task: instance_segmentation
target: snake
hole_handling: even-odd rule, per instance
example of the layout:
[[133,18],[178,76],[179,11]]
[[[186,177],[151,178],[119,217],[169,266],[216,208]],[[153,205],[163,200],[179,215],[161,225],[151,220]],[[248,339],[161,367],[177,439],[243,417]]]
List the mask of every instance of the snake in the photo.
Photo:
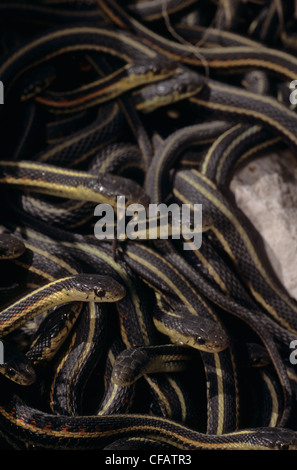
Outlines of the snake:
[[[130,436],[135,432],[149,438],[155,438],[172,446],[177,449],[183,450],[208,449],[226,450],[230,449],[279,450],[292,450],[296,448],[296,436],[294,432],[288,429],[276,427],[252,428],[219,436],[203,434],[163,418],[129,414],[130,415],[115,415],[91,417],[78,416],[74,417],[55,416],[30,407],[16,397],[12,397],[6,407],[0,406],[1,423],[5,425],[7,434],[18,434],[21,430],[20,448],[25,447],[21,444],[23,439],[29,445],[34,445],[35,449],[41,448],[72,449],[98,449],[99,445],[104,446],[119,438]],[[44,427],[45,422],[52,423],[48,428]],[[54,427],[54,431],[49,428]]]
[[72,300],[74,301],[113,302],[118,300],[125,295],[125,291],[123,287],[111,279],[93,275],[79,275],[60,279],[47,284],[39,289],[35,290],[1,311],[0,316],[0,324],[1,338],[3,337],[35,316],[45,310]]

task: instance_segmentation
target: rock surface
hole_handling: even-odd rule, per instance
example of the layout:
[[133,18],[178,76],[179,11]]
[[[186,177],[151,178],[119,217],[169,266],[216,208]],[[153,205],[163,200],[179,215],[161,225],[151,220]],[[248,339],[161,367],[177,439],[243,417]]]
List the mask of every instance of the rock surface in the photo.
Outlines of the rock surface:
[[291,153],[283,151],[258,158],[249,163],[235,174],[230,185],[230,189],[235,198],[237,204],[257,229],[263,238],[267,254],[278,277],[292,297],[297,299],[297,176],[297,162]]

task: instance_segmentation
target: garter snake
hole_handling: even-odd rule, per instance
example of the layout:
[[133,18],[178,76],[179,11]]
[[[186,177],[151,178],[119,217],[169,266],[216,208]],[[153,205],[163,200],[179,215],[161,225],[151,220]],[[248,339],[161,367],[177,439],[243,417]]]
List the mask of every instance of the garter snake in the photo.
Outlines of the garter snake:
[[146,207],[148,203],[148,198],[141,186],[129,179],[115,175],[106,175],[97,178],[86,172],[65,169],[52,165],[37,162],[23,161],[18,162],[0,161],[0,184],[6,184],[14,187],[30,189],[31,191],[58,197],[90,201],[108,204],[116,208],[118,196],[123,196],[127,205],[134,202],[141,203]]
[[[78,301],[71,309],[69,306],[62,306],[52,314],[59,318],[59,325],[55,327],[50,326],[51,321],[47,321],[46,332],[38,331],[36,340],[34,340],[30,347],[30,352],[26,354],[23,350],[18,347],[19,342],[11,336],[8,340],[2,341],[5,345],[4,358],[5,362],[1,366],[1,373],[9,379],[14,381],[22,385],[29,385],[36,381],[36,375],[35,371],[32,367],[45,357],[48,361],[51,355],[64,340],[70,326],[77,317],[81,309],[81,305]],[[15,276],[19,274],[18,270],[23,270],[27,273],[23,282],[26,283],[27,290],[32,290],[58,277],[62,274],[73,274],[77,273],[73,267],[68,270],[63,270],[67,265],[66,260],[59,260],[60,270],[55,269],[54,264],[59,258],[52,257],[53,265],[49,264],[48,254],[37,247],[33,247],[34,255],[32,260],[32,245],[26,242],[20,237],[13,234],[7,235],[8,231],[4,228],[3,234],[8,237],[7,241],[11,239],[16,241],[16,248],[23,247],[17,257],[9,257],[4,269],[9,272],[13,264],[17,270],[12,270]],[[40,267],[45,265],[50,269],[52,275],[50,276]],[[18,295],[20,296],[24,295],[23,287]],[[29,326],[27,320],[25,326],[25,330]],[[13,245],[8,243],[8,247],[10,250]]]
[[[31,370],[33,365],[43,364],[54,356],[65,340],[77,319],[82,309],[82,299],[87,303],[91,298],[97,302],[114,302],[126,295],[123,287],[111,278],[100,276],[75,275],[71,277],[55,280],[44,285],[24,296],[1,312],[3,324],[2,333],[6,335],[25,324],[35,316],[49,309],[51,313],[42,322],[34,340],[25,356],[20,352],[14,353],[12,347],[8,342],[5,351],[8,358],[1,368],[1,373],[10,379],[25,385],[31,384],[35,376]],[[43,252],[34,246],[33,250],[38,254]],[[28,251],[31,245],[25,241],[25,245]],[[59,263],[65,267],[66,263],[60,259]],[[52,308],[61,304],[63,305],[56,310]],[[33,265],[29,269],[33,272]],[[13,262],[18,263],[18,259]]]
[[[188,281],[178,272],[176,268],[162,258],[162,256],[148,247],[130,244],[128,242],[124,248],[124,258],[129,265],[147,282],[151,285],[155,285],[158,290],[177,296],[180,300],[187,308],[181,315],[182,319],[189,311],[189,326],[185,320],[181,325],[181,331],[185,326],[185,333],[181,332],[180,339],[181,342],[192,339],[192,346],[196,345],[197,348],[207,351],[219,351],[225,349],[228,345],[228,337],[225,333],[214,310],[211,307],[192,287]],[[178,341],[179,337],[177,327],[174,327],[174,312],[172,320],[168,325],[172,325],[172,331],[170,326],[166,328],[166,323],[161,326],[156,318],[156,322],[162,330],[163,334],[166,331],[173,341]],[[193,327],[193,331],[190,338],[186,331],[188,327],[190,332]],[[199,332],[199,315],[203,326]],[[198,321],[195,323],[195,316],[198,316]],[[198,328],[197,333],[193,332]],[[200,338],[201,332],[204,335]]]
[[[70,120],[71,131],[70,135],[66,135],[59,139],[49,143],[43,151],[39,152],[33,156],[33,160],[45,163],[57,164],[62,166],[75,168],[78,165],[80,165],[87,161],[107,144],[115,140],[117,136],[121,135],[121,129],[123,124],[123,120],[117,103],[112,103],[105,108],[101,107],[96,118],[91,123],[85,124],[77,131],[73,133],[73,122]],[[62,127],[60,120],[58,127],[61,133]]]
[[189,25],[185,23],[178,23],[175,27],[177,33],[183,38],[188,41],[192,44],[197,44],[202,45],[206,47],[249,47],[258,48],[260,44],[256,41],[242,35],[216,28],[212,27],[207,27],[201,26],[194,24]]
[[296,449],[296,432],[289,429],[276,427],[270,428],[252,428],[231,433],[227,433],[221,436],[204,434],[167,419],[145,415],[136,414],[100,416],[94,417],[77,416],[73,417],[58,416],[46,413],[28,406],[18,396],[13,396],[7,404],[0,407],[0,424],[5,427],[8,436],[12,435],[19,436],[19,449],[33,445],[35,449],[41,448],[72,449],[99,449],[117,439],[134,435],[134,433],[142,437],[155,438],[182,450],[209,449],[226,450],[230,449],[255,450],[282,450]]
[[0,260],[17,258],[23,254],[26,248],[24,244],[21,240],[10,233],[5,233],[5,229],[3,232],[1,230],[0,237]]
[[[273,372],[269,366],[267,367],[263,367],[246,370],[247,378],[247,388],[252,399],[256,403],[250,408],[253,409],[253,419],[254,426],[257,426],[260,421],[271,427],[275,427],[282,403],[281,389],[279,389],[279,385]],[[249,381],[253,381],[254,391],[249,390],[248,383]]]
[[150,48],[143,45],[131,35],[124,33],[120,38],[118,34],[115,30],[89,26],[69,26],[71,27],[59,28],[49,32],[47,31],[27,43],[16,48],[15,52],[2,59],[0,66],[0,75],[3,82],[8,84],[5,91],[7,100],[9,97],[9,93],[16,81],[20,79],[25,73],[46,62],[63,54],[75,51],[93,52],[98,51],[115,55],[125,62],[130,62],[133,58],[143,60],[144,56],[151,59],[156,58],[158,54]]
[[223,121],[213,121],[210,125],[207,123],[198,124],[184,128],[173,133],[161,144],[156,152],[149,169],[146,175],[145,188],[151,199],[151,203],[160,204],[166,196],[164,192],[164,186],[165,176],[170,169],[175,163],[182,152],[192,145],[195,145],[220,135],[229,129],[230,125]]
[[[236,382],[236,370],[233,363],[231,348],[226,348],[222,351],[213,351],[210,355],[206,344],[200,348],[206,371],[212,378],[208,388],[209,398],[208,421],[208,428],[209,432],[221,432],[236,428],[238,417],[238,394]],[[149,248],[139,246],[135,248],[132,244],[130,248],[126,248],[125,253],[128,257],[127,262],[143,276],[150,283],[154,283],[156,287],[164,292],[171,286],[167,280],[168,288],[164,284],[170,263],[166,263],[162,257],[156,252]],[[169,309],[162,301],[157,303],[157,308],[154,312],[154,321],[158,328],[164,333],[169,335],[172,341],[180,341],[185,344],[192,344],[193,334],[191,338],[187,338],[183,333],[178,324],[178,314],[182,319],[186,313],[183,306],[179,305],[180,311]],[[179,295],[181,300],[187,291],[187,287],[184,279],[172,265],[173,274],[170,276],[173,280],[176,276],[175,286],[179,286],[183,294],[178,292],[177,287],[171,288],[173,293]],[[212,323],[209,324],[206,330],[203,326],[205,319],[200,315],[199,323],[205,335],[207,330]],[[214,330],[210,329],[210,341],[213,342],[215,336]],[[156,267],[159,267],[159,275],[162,279],[162,285],[156,276]],[[192,318],[194,330],[195,328],[195,317]],[[158,301],[160,295],[156,291],[156,297]],[[216,397],[219,398],[220,403],[216,403]],[[217,392],[224,390],[226,391],[221,394]],[[141,264],[141,257],[145,260]],[[229,393],[232,387],[233,393]],[[206,338],[202,338],[204,343]],[[222,402],[224,396],[224,404]]]
[[133,404],[133,400],[135,396],[135,386],[124,386],[116,384],[111,380],[112,372],[116,357],[122,351],[126,349],[120,337],[116,337],[112,342],[108,350],[106,365],[104,371],[104,391],[102,395],[102,399],[95,413],[100,416],[104,415],[129,412]]
[[32,363],[16,346],[12,344],[8,341],[2,341],[2,345],[4,354],[4,358],[3,363],[0,364],[0,374],[9,380],[23,386],[29,386],[33,384],[36,380],[36,375],[35,370]]
[[[117,103],[119,106],[121,111],[124,116],[127,123],[138,144],[144,160],[146,168],[150,163],[152,156],[152,147],[148,133],[137,111],[134,106],[133,102],[128,94],[123,94],[117,99]],[[113,71],[109,64],[103,60],[98,61],[89,55],[88,56],[88,60],[94,69],[100,77],[110,74]]]
[[45,363],[50,362],[62,345],[72,329],[75,323],[81,314],[83,304],[78,302],[71,305],[62,306],[51,311],[42,321],[26,354],[26,356],[32,363],[35,367],[41,364],[43,367]]
[[[279,286],[261,260],[252,236],[244,223],[239,223],[240,216],[211,182],[205,176],[194,170],[180,174],[179,172],[175,181],[177,182],[179,177],[185,178],[192,187],[200,188],[200,197],[212,219],[216,221],[211,230],[215,233],[217,238],[232,261],[251,292],[257,302],[261,304],[266,311],[281,325],[290,331],[296,334],[295,317],[296,305],[292,299]],[[220,217],[225,220],[228,231],[219,222]],[[241,256],[237,250],[235,243],[236,237],[240,247]],[[183,192],[190,190],[190,186],[185,186]],[[211,208],[216,207],[218,210],[215,215]],[[179,190],[180,186],[177,184],[175,189]],[[232,244],[232,250],[229,248]],[[246,259],[246,266],[244,259]]]
[[[287,345],[288,339],[284,339],[283,334],[291,336],[292,329],[287,325],[290,317],[292,321],[294,316],[290,307],[288,305],[288,318],[286,317],[282,320],[278,315],[282,314],[282,309],[276,310],[272,308],[273,316],[272,314],[271,321],[262,314],[253,318],[252,311],[242,303],[239,295],[239,303],[237,300],[235,308],[234,298],[228,297],[210,283],[205,280],[199,272],[188,269],[188,275],[198,288],[215,303],[219,303],[223,308],[241,318],[255,330],[268,349],[272,348],[275,352],[270,351],[270,356],[278,373],[283,389],[285,396],[287,395],[289,408],[284,407],[284,415],[286,415],[290,407],[291,395],[292,391],[288,379],[287,374],[283,368],[283,361],[278,352],[274,348],[274,342],[272,338],[278,336],[277,320],[279,317],[279,324],[285,325],[282,329],[281,337],[280,341]],[[278,291],[281,295],[272,294],[263,301],[262,305],[267,315],[269,314],[269,302],[274,299],[277,302],[282,302],[285,298],[282,292]],[[250,281],[257,283],[260,272],[255,273],[255,277]],[[206,182],[206,179],[197,172],[197,178]],[[181,189],[181,194],[186,192],[189,187],[185,186]],[[256,303],[261,302],[261,298],[259,294],[256,297]],[[226,237],[229,232],[221,231],[220,233]],[[287,299],[293,309],[294,305],[290,299]],[[218,189],[211,185],[211,192]],[[208,203],[212,198],[208,193]],[[254,286],[259,292],[259,287]],[[193,169],[190,173],[195,174]],[[184,203],[187,199],[182,198]],[[256,291],[249,291],[254,294]],[[202,189],[201,198],[204,191]],[[239,229],[243,229],[242,224]],[[215,288],[216,294],[213,293]],[[234,242],[232,245],[235,248]],[[226,249],[226,244],[223,248]]]
[[[41,366],[50,361],[64,342],[81,312],[83,302],[72,302],[39,314],[40,319],[34,318],[25,322],[24,326],[11,333],[5,347],[5,354],[7,358],[6,371],[2,372],[11,380],[15,380],[19,383],[28,385],[28,374],[31,366]],[[63,252],[63,260],[61,250],[57,248],[50,254],[43,243],[37,241],[33,244],[17,235],[13,235],[25,248],[25,252],[17,258],[11,258],[5,269],[12,272],[16,278],[22,277],[22,288],[16,295],[21,298],[29,292],[64,276],[79,274],[72,259],[71,265],[67,262],[68,257]],[[13,344],[23,344],[18,354],[18,360],[15,352],[9,350]],[[28,371],[26,376],[26,367]]]
[[88,109],[87,107],[96,106],[105,102],[111,100],[132,89],[156,81],[160,81],[168,77],[174,73],[176,66],[173,62],[167,62],[158,58],[157,59],[143,62],[139,61],[131,64],[130,63],[117,70],[109,75],[90,84],[84,85],[78,89],[71,92],[51,92],[48,90],[36,97],[35,100],[45,106],[52,112],[62,114],[77,112]]
[[54,281],[36,290],[19,300],[0,312],[0,333],[2,337],[12,331],[43,311],[66,302],[73,301],[114,302],[122,298],[125,294],[125,289],[113,279],[106,277],[91,275],[78,275]]
[[201,173],[214,182],[218,188],[222,191],[227,187],[234,173],[239,166],[247,160],[261,153],[268,150],[280,142],[282,138],[273,135],[266,129],[258,125],[249,125],[240,123],[229,129],[218,138],[209,148],[202,159],[200,169]]
[[296,113],[289,109],[282,103],[273,98],[257,94],[228,85],[222,84],[212,80],[207,80],[207,82],[199,95],[189,98],[190,102],[209,110],[218,113],[224,118],[228,116],[231,120],[238,119],[245,122],[264,124],[275,133],[281,137],[294,151],[297,142],[294,129],[295,129]]
[[[155,0],[151,0],[138,3],[129,2],[128,6],[130,13],[137,16],[143,21],[154,21],[163,17],[163,7],[162,2]],[[170,15],[187,8],[195,3],[195,0],[187,0],[183,1],[179,0],[166,0],[166,14]]]
[[114,0],[98,0],[99,5],[111,22],[123,30],[132,30],[144,44],[151,46],[154,50],[166,56],[186,64],[202,67],[206,64],[210,69],[220,73],[237,73],[238,71],[247,70],[252,68],[256,69],[260,68],[270,73],[277,74],[283,79],[294,80],[297,74],[297,60],[294,56],[278,50],[263,46],[255,47],[231,47],[201,48],[197,49],[195,46],[187,45],[172,41],[148,28],[140,22],[135,19],[127,12]]
[[[295,151],[297,142],[294,130],[297,122],[296,113],[274,98],[255,93],[201,76],[201,87],[195,91],[195,88],[191,90],[191,85],[199,81],[198,74],[189,70],[187,74],[186,69],[182,75],[183,79],[182,85],[186,90],[188,82],[189,102],[194,105],[211,112],[216,118],[227,119],[233,121],[237,119],[244,123],[264,125],[279,136]],[[170,84],[172,80],[168,79],[168,90],[162,90],[162,95],[167,99],[167,94],[171,95]],[[155,89],[157,94],[157,85],[151,85],[150,90]],[[145,98],[143,105],[146,108],[148,104]],[[155,157],[155,162],[160,157]],[[176,86],[178,90],[178,82]]]
[[[235,265],[243,260],[241,255],[234,256],[234,241],[224,242],[228,236],[228,231],[222,228],[218,231],[218,218],[208,208],[208,204],[213,203],[225,213],[235,230],[242,234],[240,237],[242,244],[248,248],[253,263],[257,268],[249,282],[254,283],[260,273],[263,279],[267,278],[267,282],[271,287],[273,285],[265,271],[262,263],[256,253],[253,243],[241,224],[238,223],[239,214],[235,215],[235,210],[227,205],[227,201],[223,202],[224,198],[210,181],[201,174],[194,170],[188,172],[178,172],[177,175],[185,174],[194,174],[198,181],[195,182],[185,176],[185,185],[175,186],[175,195],[181,194],[181,199],[183,203],[188,203],[193,204],[192,200],[200,200],[207,209],[207,214],[213,221],[213,229],[216,233],[222,244],[228,252]],[[159,152],[155,156],[147,176],[146,187],[152,202],[159,203],[163,200],[162,191],[162,180],[164,177],[164,173],[174,162],[178,157],[179,153],[188,146],[196,142],[196,128],[189,127],[171,135],[163,145]],[[291,300],[287,298],[286,302],[288,306],[278,307],[270,307],[271,315],[279,321],[284,327],[289,328],[294,331],[293,323],[289,327],[288,323],[293,322],[294,316],[292,312],[296,308]],[[201,190],[200,197],[182,197],[183,192],[190,190],[190,184],[198,185]],[[257,289],[253,288],[254,294],[258,302],[262,303],[264,308],[269,308],[268,303],[274,301],[271,297],[272,292],[265,298],[268,300],[263,299]],[[285,295],[275,287],[273,288],[276,293],[275,298],[275,302],[281,302],[281,298],[285,299]],[[286,318],[280,319],[275,311],[286,311],[282,309],[287,309]],[[250,271],[242,267],[239,269],[243,272]],[[199,177],[201,183],[198,184]]]
[[[124,71],[120,70],[115,74],[100,81],[99,85],[94,85],[98,90],[93,92],[88,90],[87,85],[76,92],[80,95],[77,98],[69,99],[65,93],[62,93],[55,98],[51,96],[48,98],[41,96],[34,99],[44,105],[49,110],[58,114],[84,110],[115,98],[130,89],[132,93],[134,104],[137,110],[143,113],[149,113],[163,106],[185,99],[198,93],[204,87],[204,78],[201,74],[192,73],[190,69],[174,66],[174,63],[169,62],[167,66],[162,63],[162,67],[154,64],[150,65],[149,63],[124,67]],[[131,69],[131,73],[127,76],[127,70]],[[152,74],[151,69],[157,69]],[[158,60],[164,62],[164,58]],[[123,78],[118,77],[122,74]],[[111,83],[108,83],[108,78]]]
[[[59,203],[53,204],[53,203],[33,195],[21,194],[19,201],[24,211],[34,217],[38,216],[43,221],[55,226],[63,227],[69,229],[76,229],[82,225],[92,220],[94,215],[94,203],[86,201],[69,200]],[[87,170],[92,174],[102,174],[109,173],[124,176],[124,173],[129,174],[136,170],[143,173],[145,169],[145,162],[137,145],[124,142],[120,143],[115,142],[107,145],[102,149],[97,151]]]
[[137,380],[144,374],[166,371],[166,372],[183,370],[191,359],[190,350],[184,347],[180,347],[173,345],[157,345],[154,346],[131,348],[123,350],[117,357],[113,367],[112,378],[112,382],[125,386],[130,385]]
[[137,145],[133,143],[117,142],[118,143],[113,143],[107,146],[99,152],[97,154],[90,164],[89,171],[94,172],[122,174],[127,172],[131,169],[136,169],[143,173],[145,172],[145,162]]
[[79,318],[75,330],[72,335],[69,342],[68,348],[62,358],[57,361],[54,380],[52,381],[49,392],[49,403],[51,411],[56,414],[65,414],[74,415],[83,414],[82,402],[83,404],[84,391],[88,378],[96,364],[100,359],[104,351],[105,339],[107,333],[106,329],[108,314],[112,313],[105,311],[98,305],[93,302],[89,302]]
[[[280,372],[282,379],[281,379],[284,385],[284,390],[286,390],[285,394],[288,393],[288,398],[290,395],[288,381],[281,364],[280,358],[276,360],[276,365]],[[259,322],[253,319],[252,322],[253,328],[259,329],[260,337],[264,339],[265,343],[267,344],[265,339],[266,333],[264,333],[264,329],[259,325],[261,324],[255,325]],[[249,322],[251,319],[250,314],[247,310],[243,309],[245,313],[244,314],[244,320]],[[168,140],[173,142],[172,149],[172,156],[173,154],[175,159],[177,157],[176,148],[174,145],[174,139]],[[221,296],[222,302],[218,302],[221,306],[228,305],[229,301]],[[209,297],[216,303],[218,300],[218,292]],[[209,285],[207,288],[205,285],[205,289],[203,288],[204,295],[209,296],[210,294]],[[201,282],[201,278],[200,277],[199,281],[197,278],[197,286],[199,290],[205,282]],[[235,308],[235,306],[231,307],[231,311],[238,315],[238,304]],[[181,265],[179,263],[180,257],[177,260],[176,268],[181,269]],[[275,361],[277,355],[276,351],[270,353],[273,357]],[[141,274],[143,267],[143,261],[139,266],[139,271]],[[272,345],[271,339],[267,339],[269,346],[274,348]],[[163,172],[156,172],[159,179]],[[155,162],[159,163],[161,160],[159,155]],[[140,250],[140,247],[131,247],[135,250]],[[157,198],[153,200],[158,202],[163,199]],[[167,149],[168,151],[168,156],[170,153],[169,151],[170,147],[169,145]],[[182,198],[182,202],[186,202],[188,201]],[[230,310],[230,304],[227,308],[227,310]],[[159,189],[159,185],[156,185],[157,190]],[[135,262],[133,266],[135,270]],[[192,134],[196,137],[195,133]],[[184,135],[181,132],[180,135]],[[152,277],[149,279],[152,281]],[[172,261],[172,258],[169,259]],[[164,271],[164,268],[161,269]],[[290,398],[287,399],[290,401]],[[184,187],[182,191],[184,191]],[[155,281],[154,277],[153,281]],[[164,290],[164,285],[163,288]]]

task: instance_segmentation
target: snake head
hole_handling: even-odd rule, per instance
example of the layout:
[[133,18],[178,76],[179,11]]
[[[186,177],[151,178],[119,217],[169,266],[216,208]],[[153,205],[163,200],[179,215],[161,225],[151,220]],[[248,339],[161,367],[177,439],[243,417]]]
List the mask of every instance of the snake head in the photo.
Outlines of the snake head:
[[259,449],[278,450],[297,450],[297,432],[287,428],[277,427],[264,427],[262,428],[258,428],[247,430],[245,440],[247,444],[251,444],[252,448],[255,448],[256,445]]
[[74,288],[77,292],[81,292],[82,300],[88,301],[99,302],[115,302],[122,299],[126,294],[125,288],[114,279],[109,276],[93,274],[88,275],[80,275],[71,280],[71,288]]
[[1,341],[3,347],[4,357],[3,361],[0,365],[0,373],[10,380],[20,385],[27,386],[33,384],[36,380],[36,374],[32,364],[30,360],[26,356],[26,355],[19,350],[13,345],[7,341]]
[[26,248],[22,240],[16,236],[12,234],[8,233],[1,233],[0,236],[0,259],[14,259],[20,256],[24,253]]
[[153,83],[133,92],[133,98],[137,109],[145,113],[150,113],[163,106],[167,106],[186,99],[199,93],[204,88],[205,80],[203,76],[185,67],[179,66],[171,77],[167,78],[156,83]]
[[118,197],[125,197],[125,207],[126,207],[132,204],[140,204],[147,208],[150,202],[150,199],[141,185],[130,179],[118,175],[108,174],[104,174],[104,177],[100,183],[101,188],[101,192],[110,197],[114,196],[115,200]]
[[114,365],[112,375],[112,381],[116,384],[123,386],[129,386],[138,380],[139,377],[143,375],[146,371],[146,367],[150,360],[150,358],[146,350],[142,348],[132,348],[134,347],[123,350],[117,357]]
[[211,352],[219,352],[225,349],[229,346],[229,338],[222,325],[211,318],[193,314],[183,305],[179,304],[174,311],[162,311],[156,308],[153,319],[156,327],[160,332],[170,337],[171,341],[177,344],[189,346],[202,351]]
[[157,57],[150,60],[138,60],[127,66],[127,73],[129,77],[133,78],[133,80],[137,80],[137,77],[141,78],[144,77],[145,81],[154,80],[159,80],[170,76],[176,71],[177,67],[176,62],[168,59],[162,56],[163,57]]
[[185,334],[185,339],[180,341],[181,345],[183,343],[194,348],[208,352],[219,352],[229,347],[229,337],[221,325],[210,318],[199,317],[193,316],[193,318],[188,318],[183,327]]

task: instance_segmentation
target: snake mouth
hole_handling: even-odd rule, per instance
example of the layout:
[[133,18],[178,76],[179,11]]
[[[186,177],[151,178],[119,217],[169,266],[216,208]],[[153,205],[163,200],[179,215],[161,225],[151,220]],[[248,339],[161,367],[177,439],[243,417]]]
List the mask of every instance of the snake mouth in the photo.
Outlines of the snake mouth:
[[210,340],[206,340],[203,338],[195,338],[195,340],[190,339],[187,344],[189,346],[195,347],[195,349],[198,349],[207,352],[216,353],[220,352],[224,350],[229,347],[229,342],[224,341],[226,340],[218,341]]

